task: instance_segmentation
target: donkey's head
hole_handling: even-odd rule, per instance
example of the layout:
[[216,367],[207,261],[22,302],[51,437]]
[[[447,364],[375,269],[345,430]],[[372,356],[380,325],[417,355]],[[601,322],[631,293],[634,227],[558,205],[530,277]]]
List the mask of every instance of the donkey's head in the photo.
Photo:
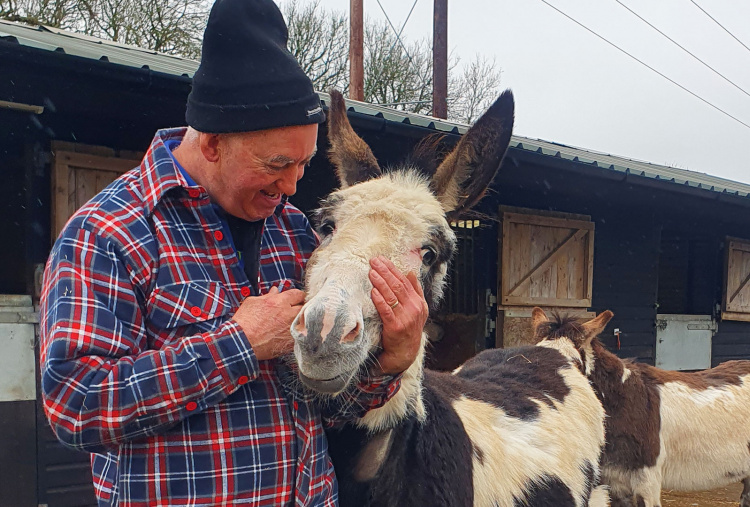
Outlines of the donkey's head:
[[[429,167],[429,160],[435,160],[436,142],[418,148],[410,163],[383,173],[369,147],[353,130],[348,120],[343,97],[335,90],[331,95],[329,122],[330,158],[338,173],[340,188],[325,199],[316,214],[317,229],[322,242],[307,264],[306,282],[307,302],[292,325],[296,356],[302,381],[309,387],[321,393],[337,393],[348,385],[360,368],[368,365],[379,349],[382,325],[370,295],[372,287],[368,277],[370,259],[382,254],[404,273],[413,271],[421,281],[428,304],[434,309],[441,298],[448,264],[455,248],[456,239],[447,219],[448,214],[466,211],[479,201],[499,168],[511,137],[514,104],[512,94],[507,90],[461,139],[456,147],[439,166]],[[421,356],[416,366],[421,370]]]
[[594,357],[592,349],[592,343],[603,330],[614,315],[610,310],[606,310],[593,319],[586,320],[555,314],[550,319],[541,308],[535,307],[532,311],[532,327],[536,343],[539,345],[558,349],[566,356],[573,357],[580,360],[584,373],[588,376],[593,372],[594,364]]

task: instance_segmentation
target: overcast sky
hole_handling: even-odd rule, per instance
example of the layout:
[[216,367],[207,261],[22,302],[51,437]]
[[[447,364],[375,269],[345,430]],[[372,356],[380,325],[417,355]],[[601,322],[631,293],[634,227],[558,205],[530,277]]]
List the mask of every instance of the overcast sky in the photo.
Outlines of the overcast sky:
[[[540,0],[449,0],[448,48],[463,61],[470,61],[476,53],[495,57],[502,72],[502,87],[512,88],[516,97],[516,134],[630,158],[692,170],[750,183],[750,129],[706,104],[593,35]],[[546,0],[554,6],[712,104],[750,126],[750,51],[741,45],[688,0],[619,0],[737,85],[738,89],[670,42],[614,0]],[[750,48],[750,3],[746,0],[695,0],[699,5]],[[404,31],[407,40],[431,36],[433,0],[418,0]],[[413,4],[413,0],[379,0],[393,23],[400,28]],[[366,17],[386,19],[377,0],[364,0]],[[349,0],[319,0],[322,7],[348,12]]]

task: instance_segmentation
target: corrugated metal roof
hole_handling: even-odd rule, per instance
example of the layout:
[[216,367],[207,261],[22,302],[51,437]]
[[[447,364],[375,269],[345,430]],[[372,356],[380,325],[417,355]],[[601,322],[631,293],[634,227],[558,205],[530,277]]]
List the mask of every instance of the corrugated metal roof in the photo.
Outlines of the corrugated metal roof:
[[192,77],[198,66],[199,62],[158,52],[105,40],[54,28],[43,26],[34,27],[6,21],[0,19],[0,39],[13,38],[19,45],[50,51],[56,51],[89,59],[109,61],[110,63],[137,68],[147,68],[153,71],[177,76]]
[[[175,76],[192,77],[200,62],[136,47],[120,44],[62,30],[42,26],[32,27],[11,22],[0,20],[0,40],[9,40],[25,46],[50,51],[62,51],[67,54],[137,68],[147,68],[153,71]],[[526,137],[513,136],[510,147],[546,156],[558,158],[590,166],[684,186],[745,197],[750,196],[750,185],[698,172],[639,161],[594,151]],[[464,134],[469,126],[427,116],[399,111],[384,106],[347,100],[347,104],[351,110],[365,115],[382,118],[390,122],[413,125],[445,133]],[[328,105],[330,97],[325,93],[320,93],[321,99]]]

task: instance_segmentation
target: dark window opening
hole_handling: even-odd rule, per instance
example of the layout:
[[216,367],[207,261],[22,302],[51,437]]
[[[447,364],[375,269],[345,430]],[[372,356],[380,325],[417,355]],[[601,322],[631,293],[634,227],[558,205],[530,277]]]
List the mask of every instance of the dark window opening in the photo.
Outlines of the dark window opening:
[[442,308],[443,313],[478,314],[478,283],[475,271],[475,253],[479,236],[480,220],[460,220],[450,224],[457,238],[457,250],[448,272],[448,285],[445,290],[445,296]]
[[658,314],[678,314],[711,315],[714,311],[718,284],[717,273],[717,262],[719,255],[719,244],[709,239],[701,238],[687,238],[683,235],[666,233],[662,235],[660,252],[658,290]]

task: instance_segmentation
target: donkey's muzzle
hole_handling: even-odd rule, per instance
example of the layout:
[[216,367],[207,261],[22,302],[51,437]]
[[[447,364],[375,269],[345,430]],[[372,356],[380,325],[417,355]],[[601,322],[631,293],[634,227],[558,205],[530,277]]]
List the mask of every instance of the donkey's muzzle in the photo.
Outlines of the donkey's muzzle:
[[301,372],[299,372],[300,379],[305,386],[317,392],[328,394],[335,394],[344,390],[349,383],[354,374],[353,372],[346,374],[342,374],[330,379],[320,380],[308,377]]
[[361,313],[353,314],[350,307],[342,301],[338,304],[329,304],[325,300],[321,301],[312,301],[305,306],[292,324],[292,335],[299,346],[306,352],[312,354],[326,353],[324,351],[337,352],[339,349],[354,345],[358,342],[362,334],[363,323]]
[[368,352],[363,336],[363,316],[360,308],[351,304],[351,299],[345,292],[340,290],[326,295],[320,295],[308,301],[304,306],[292,324],[291,332],[295,342],[295,354],[299,368],[300,379],[307,387],[320,393],[333,394],[340,392],[349,384]]

